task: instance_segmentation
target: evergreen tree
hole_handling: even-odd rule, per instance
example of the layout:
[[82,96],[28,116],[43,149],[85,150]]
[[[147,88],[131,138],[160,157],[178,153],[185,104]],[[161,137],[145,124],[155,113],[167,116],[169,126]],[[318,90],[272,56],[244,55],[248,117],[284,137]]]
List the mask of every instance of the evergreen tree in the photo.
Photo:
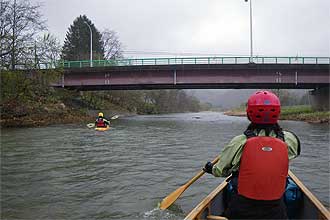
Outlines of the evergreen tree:
[[88,19],[86,15],[81,15],[75,19],[73,23],[70,27],[66,35],[62,52],[62,59],[70,61],[75,60],[90,60],[90,31],[88,25],[89,25],[92,31],[92,47],[93,51],[92,56],[94,60],[104,59],[104,50],[103,43],[101,39],[102,37],[101,33],[97,30],[92,22]]

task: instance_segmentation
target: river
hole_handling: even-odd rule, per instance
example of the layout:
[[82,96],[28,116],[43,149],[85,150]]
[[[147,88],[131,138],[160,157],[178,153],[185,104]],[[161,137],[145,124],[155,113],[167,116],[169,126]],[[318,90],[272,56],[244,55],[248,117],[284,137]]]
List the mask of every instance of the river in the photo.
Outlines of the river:
[[[170,210],[161,211],[155,207],[166,196],[197,174],[203,165],[209,160],[213,160],[220,152],[224,145],[235,135],[241,134],[249,123],[245,117],[233,117],[214,112],[204,112],[200,113],[191,113],[127,117],[112,121],[113,128],[106,132],[100,132],[87,128],[85,124],[58,125],[38,128],[1,129],[1,219],[152,219],[183,219],[184,214],[188,212],[223,179],[206,174],[187,189]],[[329,125],[290,121],[280,121],[281,126],[285,129],[294,131],[300,138],[302,147],[301,156],[290,162],[290,168],[319,199],[325,205],[329,205]]]

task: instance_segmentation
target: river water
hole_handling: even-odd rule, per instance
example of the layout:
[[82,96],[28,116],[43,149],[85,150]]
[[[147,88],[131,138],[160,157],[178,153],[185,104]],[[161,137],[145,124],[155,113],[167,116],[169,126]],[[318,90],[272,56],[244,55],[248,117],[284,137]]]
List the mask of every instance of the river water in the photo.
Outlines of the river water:
[[[216,186],[223,180],[206,174],[187,189],[170,210],[162,211],[156,208],[158,203],[169,194],[197,174],[206,162],[215,158],[227,142],[235,135],[241,134],[248,124],[245,117],[233,117],[214,112],[204,112],[150,116],[137,116],[117,119],[113,121],[113,128],[106,132],[98,132],[88,128],[83,124],[60,125],[37,128],[2,129],[1,134],[1,219],[152,219],[183,219],[185,213],[189,211]],[[281,121],[281,126],[285,129],[294,131],[301,139],[302,149],[301,156],[290,162],[290,168],[321,201],[325,205],[329,205],[329,125],[289,121]]]

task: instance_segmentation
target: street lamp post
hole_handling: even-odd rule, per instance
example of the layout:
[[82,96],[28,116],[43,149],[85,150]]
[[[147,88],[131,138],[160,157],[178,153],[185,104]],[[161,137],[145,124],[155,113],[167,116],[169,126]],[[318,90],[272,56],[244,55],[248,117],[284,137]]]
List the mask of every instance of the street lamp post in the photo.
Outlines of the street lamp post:
[[90,67],[93,67],[92,56],[92,30],[89,24],[85,21],[84,22],[88,27],[90,31]]
[[[249,1],[250,3],[250,63],[253,63],[253,42],[252,38],[253,40],[252,35],[252,0]],[[246,3],[248,0],[245,0]]]

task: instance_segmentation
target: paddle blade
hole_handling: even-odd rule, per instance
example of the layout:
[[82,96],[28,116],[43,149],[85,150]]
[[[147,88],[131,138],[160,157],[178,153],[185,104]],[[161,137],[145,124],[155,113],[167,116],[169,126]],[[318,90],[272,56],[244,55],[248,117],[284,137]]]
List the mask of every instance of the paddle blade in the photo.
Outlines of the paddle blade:
[[184,185],[180,187],[173,192],[169,195],[163,199],[159,205],[159,207],[161,210],[165,210],[166,209],[174,203],[182,193],[186,190],[187,186],[185,185]]
[[113,120],[118,118],[120,116],[117,115],[112,116],[110,119]]
[[88,128],[92,128],[96,125],[94,123],[90,123],[88,124],[87,125]]

